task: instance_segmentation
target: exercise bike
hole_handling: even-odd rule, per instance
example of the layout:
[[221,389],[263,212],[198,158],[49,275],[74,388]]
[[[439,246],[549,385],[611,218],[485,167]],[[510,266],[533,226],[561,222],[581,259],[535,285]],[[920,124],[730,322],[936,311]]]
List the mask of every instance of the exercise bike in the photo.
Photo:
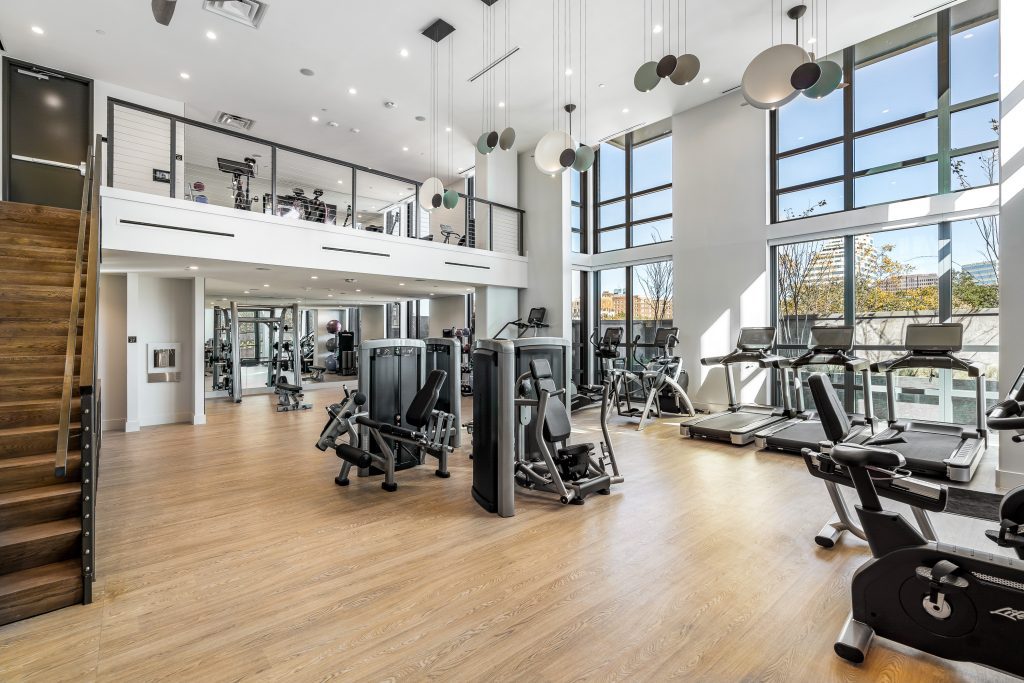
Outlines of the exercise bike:
[[[927,540],[901,514],[883,509],[876,485],[900,480],[911,505],[915,489],[903,455],[881,446],[838,443],[827,457],[849,472],[861,502],[856,509],[873,557],[856,571],[852,584],[852,611],[833,648],[839,656],[853,663],[863,663],[875,635],[951,660],[972,662],[1018,676],[1024,675],[1024,648],[1020,648],[1024,625],[1024,486],[1005,494],[1000,507],[1000,529],[986,532],[987,537],[1001,547],[1012,548],[1020,559],[993,555],[987,552]],[[1017,430],[1014,441],[1020,444],[1024,426],[1024,370],[1007,398],[989,412],[988,427],[994,430]],[[816,407],[823,419],[836,420],[843,406],[827,377],[818,373],[809,379]],[[805,448],[804,457],[819,455]]]

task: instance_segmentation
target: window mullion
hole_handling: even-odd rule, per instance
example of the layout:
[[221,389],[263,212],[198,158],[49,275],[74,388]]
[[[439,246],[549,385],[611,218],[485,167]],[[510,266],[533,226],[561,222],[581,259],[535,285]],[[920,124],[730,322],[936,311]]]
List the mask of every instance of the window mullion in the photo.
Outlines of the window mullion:
[[625,173],[625,212],[626,224],[624,244],[625,242],[625,248],[630,248],[632,244],[632,177],[633,155],[633,132],[626,134]]
[[937,61],[938,81],[938,192],[942,194],[951,192],[952,176],[950,155],[951,141],[951,115],[950,111],[951,87],[950,52],[951,26],[950,10],[944,10],[938,14],[938,57]]
[[843,52],[843,69],[846,81],[848,85],[843,91],[843,147],[844,169],[843,176],[844,198],[844,210],[852,210],[854,206],[854,183],[853,179],[854,161],[854,129],[855,125],[854,116],[855,64],[855,47],[849,46]]

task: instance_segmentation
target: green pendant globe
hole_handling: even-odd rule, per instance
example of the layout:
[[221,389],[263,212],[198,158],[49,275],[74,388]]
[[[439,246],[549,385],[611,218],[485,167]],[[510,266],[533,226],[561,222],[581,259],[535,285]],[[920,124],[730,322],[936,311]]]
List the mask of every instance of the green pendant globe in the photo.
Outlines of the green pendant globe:
[[456,191],[449,189],[444,191],[442,202],[444,207],[448,209],[453,209],[458,205],[459,196]]
[[843,78],[843,71],[841,66],[837,62],[829,60],[824,60],[818,63],[821,70],[821,74],[818,79],[817,82],[803,91],[803,96],[813,99],[820,99],[825,97],[837,89]]

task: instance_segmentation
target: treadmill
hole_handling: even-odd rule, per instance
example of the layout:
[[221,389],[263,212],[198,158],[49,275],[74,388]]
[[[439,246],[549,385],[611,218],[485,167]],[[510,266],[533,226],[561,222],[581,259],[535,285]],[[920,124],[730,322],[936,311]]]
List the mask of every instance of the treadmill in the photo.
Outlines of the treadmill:
[[725,356],[702,358],[701,363],[705,366],[720,365],[724,366],[730,407],[724,411],[700,415],[683,420],[680,425],[681,436],[727,442],[737,445],[746,445],[754,440],[754,434],[767,427],[784,421],[792,415],[788,392],[783,392],[784,408],[755,404],[741,404],[737,392],[731,366],[752,363],[764,368],[777,368],[783,373],[784,385],[788,383],[788,368],[783,365],[785,358],[769,353],[774,344],[776,331],[774,327],[747,327],[740,330],[736,349]]
[[[987,446],[985,387],[985,365],[960,358],[955,355],[963,347],[963,326],[959,323],[907,324],[905,335],[906,354],[897,358],[873,364],[872,371],[885,373],[889,416],[888,428],[871,439],[872,444],[886,446],[902,454],[906,460],[906,468],[913,473],[927,476],[942,477],[958,482],[969,482],[974,474]],[[909,369],[941,369],[963,372],[976,381],[976,424],[973,428],[949,423],[919,420],[899,420],[896,411],[896,372]]]
[[851,428],[844,441],[848,443],[862,443],[872,436],[874,423],[873,409],[869,391],[871,379],[869,361],[852,355],[854,336],[854,326],[815,326],[811,328],[807,351],[797,358],[784,360],[781,364],[789,368],[793,376],[793,386],[796,393],[796,408],[799,412],[792,418],[755,433],[755,443],[758,448],[800,455],[805,448],[818,450],[821,442],[829,440],[816,411],[806,409],[802,382],[800,376],[801,369],[811,366],[826,366],[842,368],[845,372],[861,372],[865,396],[865,414],[849,414]]

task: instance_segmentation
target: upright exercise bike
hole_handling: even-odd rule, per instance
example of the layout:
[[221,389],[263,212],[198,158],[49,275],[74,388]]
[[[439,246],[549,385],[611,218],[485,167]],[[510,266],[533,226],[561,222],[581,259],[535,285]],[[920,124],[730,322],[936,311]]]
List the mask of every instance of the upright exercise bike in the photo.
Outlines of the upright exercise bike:
[[[873,557],[856,571],[852,585],[852,611],[833,649],[839,656],[854,663],[863,663],[875,634],[946,659],[975,663],[1024,677],[1024,565],[1024,487],[1018,487],[1004,496],[1000,507],[1001,527],[985,535],[1000,546],[1014,549],[1019,560],[982,551],[926,540],[901,514],[883,509],[875,483],[899,479],[912,483],[904,455],[885,447],[844,443],[835,445],[829,457],[849,472],[860,499],[857,511]],[[988,426],[995,430],[1016,430],[1024,434],[1024,370],[1007,398],[989,412]],[[823,419],[836,419],[842,408],[831,382],[820,373],[809,378],[815,403]],[[1021,443],[1020,433],[1013,440]]]

